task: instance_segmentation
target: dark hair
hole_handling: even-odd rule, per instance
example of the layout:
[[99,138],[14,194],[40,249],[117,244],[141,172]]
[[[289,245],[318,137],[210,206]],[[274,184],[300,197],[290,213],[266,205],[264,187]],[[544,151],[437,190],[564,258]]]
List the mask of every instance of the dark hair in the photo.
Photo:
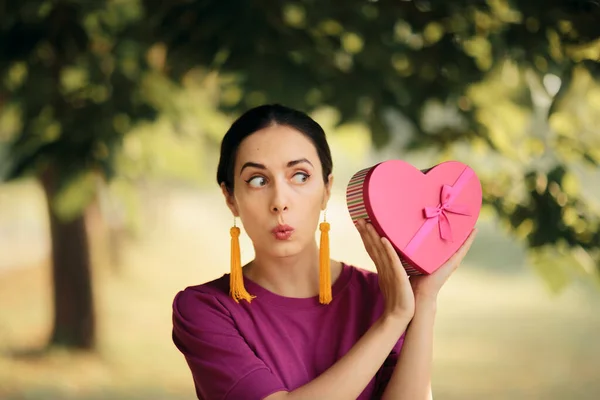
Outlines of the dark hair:
[[229,192],[233,193],[234,171],[234,166],[239,146],[244,139],[255,132],[272,125],[283,125],[296,129],[312,141],[317,151],[322,166],[324,183],[327,183],[333,167],[332,159],[329,146],[327,142],[325,132],[319,124],[306,114],[300,111],[277,104],[269,104],[253,108],[245,112],[234,122],[226,133],[221,143],[220,158],[217,173],[217,180],[218,184],[224,183]]

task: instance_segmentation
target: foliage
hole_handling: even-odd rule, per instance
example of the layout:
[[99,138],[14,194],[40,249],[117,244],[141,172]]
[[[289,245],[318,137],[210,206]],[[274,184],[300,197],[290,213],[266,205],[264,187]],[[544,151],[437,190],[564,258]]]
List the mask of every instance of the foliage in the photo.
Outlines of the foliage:
[[[442,1],[438,0],[384,1],[349,0],[343,4],[311,0],[283,1],[165,1],[143,0],[147,10],[152,10],[151,29],[154,39],[169,50],[164,70],[177,80],[197,64],[220,72],[222,89],[221,109],[237,113],[263,102],[279,102],[311,112],[323,106],[333,106],[340,112],[339,124],[357,120],[367,124],[377,149],[403,142],[395,154],[422,149],[438,149],[446,154],[454,154],[462,148],[463,159],[475,159],[463,149],[479,150],[486,162],[481,165],[485,202],[513,232],[526,239],[532,254],[548,278],[555,272],[542,264],[549,249],[562,249],[583,273],[596,275],[600,267],[600,222],[595,201],[577,188],[577,172],[583,168],[597,168],[600,160],[597,115],[600,102],[598,95],[600,9],[597,2],[585,0],[534,0]],[[410,121],[410,129],[396,130],[390,115]]]
[[[376,149],[392,149],[396,155],[433,149],[477,164],[484,184],[484,202],[512,232],[525,239],[545,276],[569,275],[539,261],[562,254],[587,275],[600,271],[600,213],[581,171],[598,168],[600,88],[597,82],[600,48],[600,6],[593,0],[457,0],[351,0],[344,3],[310,0],[279,1],[135,0],[72,1],[34,0],[25,3],[0,1],[5,16],[0,22],[0,105],[4,105],[3,119],[12,119],[13,130],[0,132],[0,139],[11,143],[3,152],[0,173],[11,179],[31,173],[39,175],[49,164],[58,170],[62,190],[55,200],[63,218],[78,215],[93,194],[91,175],[115,176],[116,168],[127,169],[124,177],[139,177],[142,172],[127,157],[142,148],[143,160],[163,160],[152,152],[151,143],[167,143],[175,150],[188,138],[201,138],[214,145],[225,120],[220,117],[200,132],[199,125],[208,125],[202,115],[195,115],[199,80],[219,81],[200,100],[210,106],[216,97],[221,110],[234,114],[263,102],[280,102],[311,112],[332,106],[339,112],[338,125],[358,122],[367,125]],[[169,142],[132,128],[153,117],[158,109],[168,117],[171,131],[182,135],[183,142]],[[165,77],[183,82],[187,92],[179,92]],[[180,174],[183,169],[175,164],[159,173]]]
[[143,16],[141,5],[135,1],[92,1],[86,2],[37,0],[24,3],[3,1],[2,8],[5,14],[0,24],[0,100],[19,111],[20,125],[11,139],[1,170],[7,180],[31,174],[38,175],[51,165],[58,179],[59,189],[71,203],[56,199],[57,210],[64,219],[77,216],[89,201],[91,196],[69,196],[69,193],[93,192],[94,179],[89,174],[100,174],[109,178],[115,175],[114,158],[125,134],[138,120],[152,118],[156,111],[144,94],[143,74],[146,67],[144,42],[138,39],[135,29]]

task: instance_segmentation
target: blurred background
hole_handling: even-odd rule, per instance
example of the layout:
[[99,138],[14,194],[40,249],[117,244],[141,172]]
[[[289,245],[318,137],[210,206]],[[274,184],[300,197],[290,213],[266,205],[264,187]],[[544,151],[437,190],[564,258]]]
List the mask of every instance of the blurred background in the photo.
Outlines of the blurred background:
[[[593,0],[384,1],[350,0],[341,4],[307,1],[96,0],[92,1],[0,1],[0,399],[193,399],[194,390],[190,372],[171,340],[171,301],[178,290],[228,273],[230,216],[215,180],[220,141],[232,121],[246,108],[276,101],[308,112],[326,129],[334,157],[335,188],[329,211],[332,257],[374,271],[346,210],[343,190],[355,171],[386,159],[401,158],[422,169],[451,158],[471,165],[481,178],[484,194],[479,235],[464,263],[442,291],[436,327],[433,384],[435,399],[600,399],[600,230],[600,40],[600,6]],[[242,234],[243,263],[254,256],[248,239]]]

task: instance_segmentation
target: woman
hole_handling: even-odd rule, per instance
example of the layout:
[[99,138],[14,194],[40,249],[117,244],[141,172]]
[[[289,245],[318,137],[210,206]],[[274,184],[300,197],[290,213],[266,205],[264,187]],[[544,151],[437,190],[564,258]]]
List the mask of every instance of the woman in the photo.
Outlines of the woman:
[[[427,399],[431,397],[430,385],[433,331],[437,295],[443,284],[461,261],[473,241],[473,233],[453,258],[432,275],[408,278],[390,242],[378,236],[370,224],[359,220],[357,227],[367,252],[376,266],[378,274],[329,259],[326,240],[317,246],[315,235],[321,212],[326,210],[333,182],[330,151],[322,128],[306,114],[278,105],[265,105],[250,110],[235,121],[223,139],[217,177],[227,204],[235,218],[239,217],[254,246],[255,258],[242,268],[236,264],[238,227],[232,228],[232,272],[211,282],[187,288],[176,295],[173,306],[173,339],[191,369],[198,398],[207,400],[218,399]],[[323,235],[327,235],[327,223],[322,223]]]

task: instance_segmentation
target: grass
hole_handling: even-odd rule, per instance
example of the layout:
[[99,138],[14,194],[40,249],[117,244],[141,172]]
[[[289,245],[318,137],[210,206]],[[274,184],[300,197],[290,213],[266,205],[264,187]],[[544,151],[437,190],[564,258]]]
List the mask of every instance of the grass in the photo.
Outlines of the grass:
[[[125,246],[122,265],[116,269],[106,264],[102,246],[96,246],[95,291],[97,304],[99,345],[96,354],[79,354],[56,350],[40,355],[34,351],[45,343],[50,327],[50,279],[47,262],[43,260],[0,272],[0,399],[175,399],[194,399],[192,380],[183,359],[172,344],[170,335],[171,301],[177,290],[218,276],[227,271],[230,217],[218,195],[181,191],[167,193],[148,199],[146,212],[152,215],[139,239]],[[558,297],[550,296],[539,279],[533,276],[523,264],[521,249],[494,230],[491,224],[483,223],[479,237],[465,263],[452,278],[441,294],[436,330],[433,385],[436,399],[540,399],[551,400],[600,398],[600,346],[596,334],[600,329],[600,294],[579,283]],[[342,196],[337,195],[328,213],[332,226],[332,256],[369,269],[374,269],[345,213]],[[245,261],[253,257],[247,239],[242,238]],[[31,243],[32,247],[44,247],[48,243]]]

